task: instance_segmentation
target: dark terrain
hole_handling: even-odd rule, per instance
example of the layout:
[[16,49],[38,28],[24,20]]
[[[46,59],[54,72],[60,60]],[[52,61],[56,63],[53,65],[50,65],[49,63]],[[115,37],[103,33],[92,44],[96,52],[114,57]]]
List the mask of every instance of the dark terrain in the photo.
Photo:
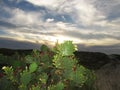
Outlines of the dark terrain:
[[6,56],[10,56],[15,54],[16,53],[20,54],[21,55],[25,54],[26,55],[31,53],[32,51],[32,49],[23,50],[21,49],[13,49],[1,48],[0,50],[0,54],[2,54]]
[[[90,69],[98,69],[105,65],[105,64],[112,63],[114,64],[120,61],[120,55],[116,54],[107,55],[107,54],[99,52],[89,52],[81,51],[77,51],[73,53],[75,54],[75,55],[78,60],[79,63]],[[11,56],[17,53],[17,54],[21,55],[25,55],[24,56],[32,53],[33,50],[31,49],[21,50],[23,49],[11,49],[1,48],[0,50],[0,54],[7,56]]]
[[[119,79],[120,73],[120,55],[118,54],[114,54],[108,55],[104,53],[98,52],[87,52],[81,51],[78,51],[74,52],[74,53],[77,59],[79,64],[81,64],[87,68],[95,71],[96,78],[95,85],[96,90],[120,90],[120,77]],[[1,56],[0,61],[0,68],[5,65],[8,64],[8,65],[12,65],[11,61],[11,57],[13,57],[12,60],[16,57],[14,56],[17,55],[24,56],[32,53],[33,50],[31,49],[25,50],[17,49],[19,50],[13,49],[9,49],[1,48],[0,51],[0,55],[7,56],[7,61],[5,57],[3,59]],[[9,59],[8,57],[10,57],[10,61]],[[15,61],[17,59],[13,60]],[[6,63],[3,63],[4,62]]]

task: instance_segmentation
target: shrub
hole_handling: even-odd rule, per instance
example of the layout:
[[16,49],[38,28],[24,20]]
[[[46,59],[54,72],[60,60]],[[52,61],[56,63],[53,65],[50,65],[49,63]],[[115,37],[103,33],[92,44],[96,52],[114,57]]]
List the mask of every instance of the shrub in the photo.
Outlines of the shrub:
[[36,51],[38,50],[34,50],[32,55],[27,55],[25,58],[25,62],[26,66],[25,68],[19,67],[15,69],[14,70],[11,65],[11,67],[4,66],[3,68],[4,72],[4,75],[0,80],[1,85],[0,86],[1,90],[79,90],[86,89],[83,87],[87,87],[87,90],[92,90],[94,89],[90,87],[93,85],[94,79],[94,73],[81,65],[79,65],[73,53],[75,52],[76,48],[76,46],[72,44],[72,41],[65,41],[64,43],[58,44],[51,50],[47,47],[45,45],[41,47],[41,52]]

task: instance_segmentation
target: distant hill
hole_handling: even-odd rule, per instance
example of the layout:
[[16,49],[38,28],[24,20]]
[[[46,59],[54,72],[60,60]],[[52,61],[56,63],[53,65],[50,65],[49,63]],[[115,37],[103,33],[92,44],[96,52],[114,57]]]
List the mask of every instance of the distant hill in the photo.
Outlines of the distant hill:
[[[98,69],[105,65],[109,63],[113,63],[114,64],[120,61],[120,55],[114,54],[108,55],[104,53],[98,52],[89,52],[81,51],[77,51],[73,53],[75,54],[75,55],[78,60],[78,64],[79,63],[86,67],[90,69]],[[15,54],[16,53],[17,53],[21,55],[27,55],[32,53],[33,49],[11,49],[1,48],[0,50],[0,54],[6,55],[7,56],[11,56]]]
[[79,63],[90,69],[99,69],[105,65],[109,63],[110,63],[114,65],[118,64],[120,61],[120,55],[118,54],[114,54],[108,55],[104,53],[98,52],[87,52],[81,51],[77,51],[76,50],[75,55],[77,58]]
[[21,54],[19,55],[25,54],[29,54],[34,50],[32,49],[10,49],[4,48],[0,48],[0,54],[7,55],[5,56],[10,56],[16,53]]
[[111,60],[108,55],[103,53],[97,52],[87,52],[81,51],[77,51],[76,50],[75,55],[78,59],[79,61],[78,62],[88,68],[93,69],[98,69],[102,66],[110,62]]

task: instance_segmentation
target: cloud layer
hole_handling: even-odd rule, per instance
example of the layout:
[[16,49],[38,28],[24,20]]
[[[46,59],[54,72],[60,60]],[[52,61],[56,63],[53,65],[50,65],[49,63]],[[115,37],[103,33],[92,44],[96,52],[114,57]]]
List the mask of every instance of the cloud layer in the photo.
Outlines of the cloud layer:
[[51,45],[58,40],[59,42],[63,42],[65,40],[72,40],[74,43],[79,44],[83,44],[86,46],[94,46],[98,45],[105,46],[120,44],[120,24],[119,26],[120,20],[120,9],[119,11],[120,5],[120,1],[118,0],[1,0],[0,5],[1,10],[0,11],[0,36],[3,37],[9,37],[13,38],[17,40],[21,40],[28,41],[36,43],[44,43],[49,42],[50,46]]

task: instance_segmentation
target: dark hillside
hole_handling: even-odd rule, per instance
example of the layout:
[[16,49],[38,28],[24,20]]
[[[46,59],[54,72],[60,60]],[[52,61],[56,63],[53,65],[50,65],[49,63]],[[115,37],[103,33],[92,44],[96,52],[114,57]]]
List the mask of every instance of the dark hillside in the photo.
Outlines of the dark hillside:
[[90,69],[98,69],[104,65],[110,62],[111,58],[110,60],[109,56],[103,53],[97,52],[83,52],[77,51],[76,50],[75,55],[79,61],[79,63]]
[[16,53],[20,54],[21,55],[25,55],[29,54],[34,50],[30,49],[26,50],[18,49],[11,49],[1,48],[0,50],[0,54],[2,54],[6,56],[10,56],[15,54]]

